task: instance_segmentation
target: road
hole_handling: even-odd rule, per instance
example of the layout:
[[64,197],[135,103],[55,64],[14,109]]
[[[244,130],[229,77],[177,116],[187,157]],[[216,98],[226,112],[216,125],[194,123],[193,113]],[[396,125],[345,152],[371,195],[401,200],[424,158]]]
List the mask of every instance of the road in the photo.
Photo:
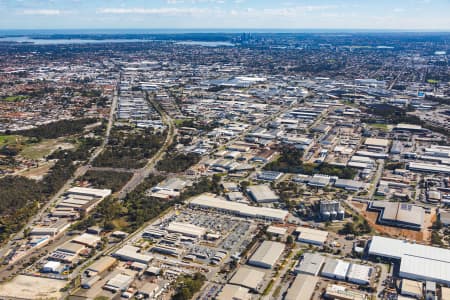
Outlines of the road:
[[384,168],[384,160],[381,160],[381,159],[377,161],[378,163],[378,167],[376,172],[374,178],[372,185],[367,196],[367,199],[372,200],[374,194],[378,185],[380,179],[382,175]]
[[145,178],[151,174],[156,172],[155,165],[162,159],[163,159],[168,149],[173,142],[174,138],[176,134],[176,129],[173,120],[165,111],[161,109],[158,103],[156,103],[152,97],[147,94],[146,97],[149,102],[150,102],[160,115],[163,122],[165,124],[168,126],[168,132],[165,140],[162,146],[158,151],[147,163],[144,167],[136,171],[131,179],[119,192],[119,199],[123,199],[128,193],[136,188],[139,184],[143,182]]

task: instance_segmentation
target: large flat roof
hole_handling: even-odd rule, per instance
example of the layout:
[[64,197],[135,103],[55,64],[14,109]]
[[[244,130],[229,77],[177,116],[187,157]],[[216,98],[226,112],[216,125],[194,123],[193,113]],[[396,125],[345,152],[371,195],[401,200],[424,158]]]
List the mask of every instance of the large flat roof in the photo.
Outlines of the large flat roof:
[[283,252],[285,248],[285,244],[278,242],[264,241],[257,250],[248,261],[249,264],[257,265],[262,264],[273,267]]
[[238,269],[238,270],[231,279],[229,283],[234,284],[246,287],[254,290],[258,290],[261,286],[263,282],[265,274],[264,272],[260,271],[247,267],[244,266]]
[[230,212],[240,216],[247,217],[266,219],[270,219],[279,221],[283,221],[289,214],[289,212],[284,210],[262,207],[256,207],[245,204],[223,200],[209,195],[204,194],[198,196],[191,200],[190,205],[195,206],[206,208],[211,208]]
[[187,223],[175,222],[171,222],[167,228],[167,231],[172,232],[180,233],[184,235],[190,236],[199,237],[203,236],[206,232],[206,229],[202,227]]
[[92,188],[76,187],[75,187],[68,189],[66,193],[71,193],[84,195],[98,197],[102,198],[110,195],[112,191],[109,189],[98,189]]
[[294,281],[290,287],[284,299],[287,300],[310,300],[315,290],[318,281],[318,277],[304,274],[299,274],[301,275],[297,275]]
[[369,254],[372,255],[401,260],[400,267],[400,275],[409,278],[413,277],[416,279],[437,281],[440,282],[450,282],[450,250],[429,246],[412,243],[406,241],[378,236],[373,236],[369,249]]

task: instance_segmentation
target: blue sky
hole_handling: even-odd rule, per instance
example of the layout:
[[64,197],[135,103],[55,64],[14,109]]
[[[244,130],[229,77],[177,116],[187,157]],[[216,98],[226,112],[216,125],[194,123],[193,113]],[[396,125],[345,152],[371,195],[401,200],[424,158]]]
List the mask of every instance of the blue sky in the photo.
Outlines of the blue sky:
[[387,29],[450,30],[450,0],[252,0],[56,0],[0,0],[0,29],[45,29],[120,28],[179,28],[183,29],[196,28],[257,28],[302,29]]

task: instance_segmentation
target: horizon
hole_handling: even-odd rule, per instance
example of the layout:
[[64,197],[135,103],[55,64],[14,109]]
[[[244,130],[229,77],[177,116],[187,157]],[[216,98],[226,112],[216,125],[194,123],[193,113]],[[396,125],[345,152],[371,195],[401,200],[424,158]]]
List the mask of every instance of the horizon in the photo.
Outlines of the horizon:
[[0,10],[7,12],[0,20],[0,30],[49,30],[53,28],[72,30],[109,28],[113,30],[143,28],[151,30],[166,29],[192,30],[197,29],[211,30],[248,28],[258,30],[322,30],[417,31],[450,31],[450,20],[447,15],[450,10],[450,2],[446,0],[400,0],[396,1],[380,0],[376,2],[351,0],[295,0],[279,2],[267,0],[157,0],[153,1],[133,0],[126,1],[118,0],[103,1],[65,0],[56,1],[52,0],[12,0],[8,1],[0,1]]

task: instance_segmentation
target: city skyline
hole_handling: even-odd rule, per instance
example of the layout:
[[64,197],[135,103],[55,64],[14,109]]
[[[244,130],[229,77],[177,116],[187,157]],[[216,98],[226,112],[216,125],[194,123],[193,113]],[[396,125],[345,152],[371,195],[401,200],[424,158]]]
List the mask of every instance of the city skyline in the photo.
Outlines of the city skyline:
[[286,1],[282,2],[246,0],[158,0],[150,2],[139,0],[125,1],[121,0],[103,1],[67,0],[56,1],[51,0],[1,0],[0,10],[7,12],[0,21],[0,29],[127,29],[137,28],[148,29],[160,29],[164,28],[183,29],[236,29],[240,28],[255,29],[351,29],[374,30],[418,30],[441,31],[450,30],[450,20],[447,15],[450,10],[450,2],[446,0],[431,0],[369,1],[362,3],[354,0],[346,1],[333,0],[305,1]]

